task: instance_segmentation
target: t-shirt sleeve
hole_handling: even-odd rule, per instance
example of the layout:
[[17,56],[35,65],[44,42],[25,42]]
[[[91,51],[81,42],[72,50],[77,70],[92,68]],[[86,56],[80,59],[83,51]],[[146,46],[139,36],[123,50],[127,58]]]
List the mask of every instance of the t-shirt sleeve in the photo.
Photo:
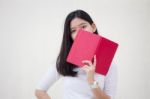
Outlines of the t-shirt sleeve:
[[117,66],[113,61],[108,72],[105,78],[104,89],[105,93],[111,97],[111,99],[115,99],[116,98],[117,84],[118,77]]
[[60,78],[60,75],[57,71],[56,67],[56,63],[52,62],[54,63],[51,63],[51,65],[45,73],[38,83],[36,89],[43,90],[43,91],[47,91],[49,88],[50,87]]

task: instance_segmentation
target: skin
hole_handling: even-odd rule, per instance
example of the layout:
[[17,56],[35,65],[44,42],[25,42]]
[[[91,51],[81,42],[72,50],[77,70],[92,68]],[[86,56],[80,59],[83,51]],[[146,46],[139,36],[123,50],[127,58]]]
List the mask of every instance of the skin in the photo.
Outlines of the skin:
[[[72,20],[70,24],[71,34],[72,39],[74,40],[76,36],[79,29],[82,28],[84,30],[88,31],[92,33],[96,31],[96,27],[94,23],[92,24],[90,24],[86,21],[79,18],[76,18]],[[84,60],[83,62],[85,65],[81,68],[86,72],[87,78],[87,82],[90,84],[94,82],[94,78],[96,63],[96,56],[95,54],[93,64],[92,62],[88,60]],[[110,97],[104,93],[102,89],[99,86],[98,88],[92,89],[91,89],[93,94],[95,98],[96,99],[110,99]],[[46,91],[38,90],[35,91],[35,97],[36,95],[37,99],[51,99],[49,95],[48,95]]]

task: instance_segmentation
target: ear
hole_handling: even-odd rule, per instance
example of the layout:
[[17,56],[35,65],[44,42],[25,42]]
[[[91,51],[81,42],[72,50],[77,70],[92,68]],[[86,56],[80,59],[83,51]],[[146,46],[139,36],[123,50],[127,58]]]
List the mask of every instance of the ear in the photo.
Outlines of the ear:
[[97,31],[96,30],[96,26],[95,23],[92,23],[93,32]]

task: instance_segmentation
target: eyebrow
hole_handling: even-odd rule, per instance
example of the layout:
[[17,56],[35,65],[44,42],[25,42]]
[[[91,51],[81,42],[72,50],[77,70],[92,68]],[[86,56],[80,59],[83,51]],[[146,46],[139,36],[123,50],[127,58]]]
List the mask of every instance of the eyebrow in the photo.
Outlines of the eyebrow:
[[[86,24],[88,23],[81,23],[77,26],[81,26]],[[72,30],[74,27],[71,28],[71,29]]]

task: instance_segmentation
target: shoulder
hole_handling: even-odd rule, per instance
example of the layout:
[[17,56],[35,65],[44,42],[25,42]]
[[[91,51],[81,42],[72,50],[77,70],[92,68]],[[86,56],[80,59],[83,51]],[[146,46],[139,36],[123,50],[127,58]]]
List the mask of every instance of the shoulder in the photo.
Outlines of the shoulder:
[[109,69],[108,73],[111,72],[117,72],[117,65],[113,60],[112,62]]
[[49,76],[53,75],[54,76],[58,76],[60,74],[57,72],[56,63],[56,59],[55,61],[54,59],[50,61],[47,69],[45,73],[45,75],[49,75]]

